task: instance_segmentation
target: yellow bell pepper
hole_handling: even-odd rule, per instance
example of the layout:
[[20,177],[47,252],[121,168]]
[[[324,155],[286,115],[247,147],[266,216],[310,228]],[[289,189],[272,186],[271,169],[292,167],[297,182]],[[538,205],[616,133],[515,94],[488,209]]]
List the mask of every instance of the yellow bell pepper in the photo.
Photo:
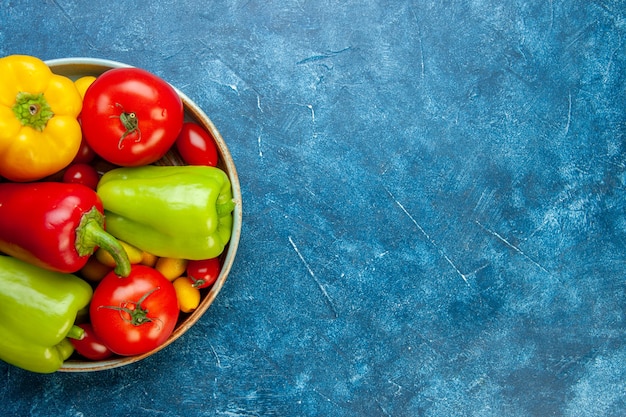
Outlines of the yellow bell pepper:
[[35,57],[23,55],[11,55],[0,58],[0,175],[10,180],[22,182],[38,180],[59,171],[69,165],[77,153],[80,145],[82,135],[80,125],[77,119],[82,107],[82,99],[75,85],[69,78],[53,73],[43,61]]

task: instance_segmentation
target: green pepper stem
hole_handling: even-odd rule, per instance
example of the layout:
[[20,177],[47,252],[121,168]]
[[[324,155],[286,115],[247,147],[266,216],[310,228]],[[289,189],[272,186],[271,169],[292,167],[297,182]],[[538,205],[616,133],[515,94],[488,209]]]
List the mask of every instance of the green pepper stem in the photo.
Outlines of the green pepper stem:
[[229,201],[223,202],[218,201],[216,204],[216,209],[217,215],[221,217],[230,213],[234,210],[235,204],[235,202],[231,199],[227,200]]
[[117,275],[124,277],[130,275],[131,265],[127,253],[117,239],[105,231],[103,227],[104,221],[104,217],[95,206],[92,209],[84,214],[79,225],[76,230],[76,248],[79,255],[83,256],[92,254],[97,246],[110,253],[115,261],[116,265],[114,270]]
[[82,340],[84,336],[85,330],[80,327],[76,325],[73,325],[68,332],[66,336],[68,338],[79,340]]
[[62,339],[60,343],[55,346],[55,348],[56,348],[60,358],[64,361],[68,359],[72,354],[74,352],[74,348],[72,343],[71,343],[69,339],[65,338],[63,339]]

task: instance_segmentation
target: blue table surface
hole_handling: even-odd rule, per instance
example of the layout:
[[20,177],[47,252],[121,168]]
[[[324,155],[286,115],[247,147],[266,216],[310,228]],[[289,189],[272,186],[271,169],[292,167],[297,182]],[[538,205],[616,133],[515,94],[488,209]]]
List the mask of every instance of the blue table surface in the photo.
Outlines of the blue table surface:
[[133,365],[95,373],[39,375],[0,362],[0,415],[10,416],[280,416],[626,416],[626,198],[626,3],[622,0],[588,0],[260,1],[152,1],[120,2],[3,0],[0,10],[0,55],[27,54],[46,59],[66,57],[106,58],[145,68],[174,84],[205,110],[225,138],[236,164],[242,186],[244,223],[239,249],[231,274],[211,308],[191,330],[163,351]]

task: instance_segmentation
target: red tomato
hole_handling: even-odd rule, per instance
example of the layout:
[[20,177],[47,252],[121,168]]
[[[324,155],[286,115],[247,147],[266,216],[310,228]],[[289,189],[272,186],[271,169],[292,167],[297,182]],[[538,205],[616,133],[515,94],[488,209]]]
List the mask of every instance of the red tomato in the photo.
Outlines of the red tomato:
[[205,288],[214,284],[218,277],[221,269],[221,264],[219,258],[211,258],[213,259],[199,260],[190,260],[187,265],[187,275],[193,282],[193,286],[197,288]]
[[161,158],[175,142],[183,123],[183,103],[175,89],[165,81],[152,73],[138,68],[116,68],[107,71],[101,75],[90,85],[85,94],[81,115],[82,127],[85,139],[94,151],[104,159],[114,164],[124,166],[137,166],[150,164]]
[[218,150],[214,139],[211,134],[198,124],[191,122],[184,123],[176,142],[176,146],[178,151],[185,162],[190,165],[197,165],[216,166],[218,162]]
[[142,354],[151,351],[164,343],[174,330],[179,314],[179,305],[173,284],[153,268],[138,264],[133,265],[129,277],[120,277],[113,272],[104,277],[95,289],[90,306],[90,319],[95,333],[110,350],[117,354],[126,356]]
[[84,185],[90,188],[95,190],[99,181],[99,177],[98,173],[95,168],[87,164],[82,163],[78,163],[69,166],[65,171],[63,177],[63,183],[75,183]]
[[84,338],[79,340],[75,339],[69,339],[78,354],[88,359],[95,360],[103,360],[113,355],[113,353],[99,340],[92,327],[89,323],[78,324],[84,331]]

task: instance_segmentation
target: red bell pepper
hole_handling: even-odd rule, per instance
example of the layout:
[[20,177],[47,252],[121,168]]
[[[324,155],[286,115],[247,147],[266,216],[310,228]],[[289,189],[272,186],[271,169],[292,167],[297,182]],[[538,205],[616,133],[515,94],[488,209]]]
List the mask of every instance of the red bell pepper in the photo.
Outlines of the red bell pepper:
[[102,203],[95,191],[82,184],[49,182],[35,182],[31,183],[0,183],[0,251],[6,254],[46,269],[67,273],[77,272],[85,265],[89,257],[97,248],[101,247],[111,253],[116,262],[116,273],[121,276],[127,276],[130,272],[130,264],[127,254],[118,241],[104,230],[104,217]]

